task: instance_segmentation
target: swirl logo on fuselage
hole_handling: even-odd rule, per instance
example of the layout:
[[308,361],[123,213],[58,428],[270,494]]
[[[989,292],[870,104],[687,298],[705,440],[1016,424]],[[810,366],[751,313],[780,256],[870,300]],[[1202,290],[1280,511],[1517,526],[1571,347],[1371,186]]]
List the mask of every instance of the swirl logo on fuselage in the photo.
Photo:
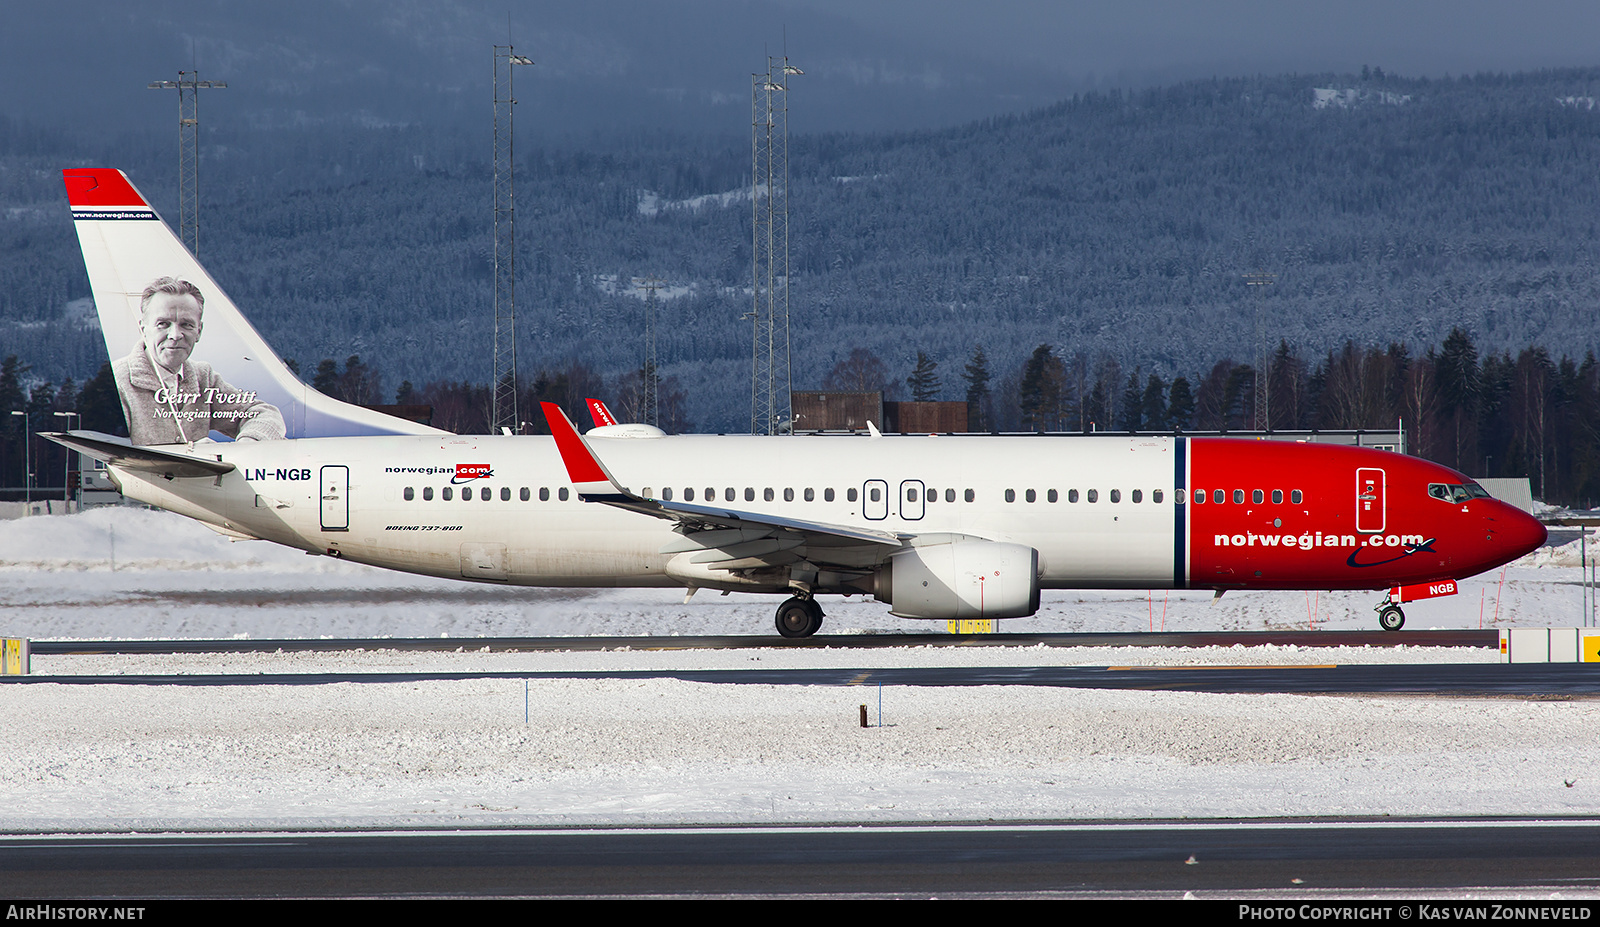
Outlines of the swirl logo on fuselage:
[[1385,559],[1369,562],[1358,562],[1357,558],[1368,548],[1383,546],[1387,551],[1394,548],[1389,545],[1383,545],[1383,536],[1374,536],[1373,540],[1381,543],[1375,544],[1369,542],[1367,546],[1359,547],[1349,555],[1346,562],[1348,566],[1356,568],[1373,567],[1393,563],[1421,552],[1436,553],[1432,546],[1437,539],[1430,538],[1416,544],[1405,544],[1399,545],[1399,551],[1396,555]]
[[457,464],[450,483],[458,484],[491,477],[493,473],[491,465],[487,464]]

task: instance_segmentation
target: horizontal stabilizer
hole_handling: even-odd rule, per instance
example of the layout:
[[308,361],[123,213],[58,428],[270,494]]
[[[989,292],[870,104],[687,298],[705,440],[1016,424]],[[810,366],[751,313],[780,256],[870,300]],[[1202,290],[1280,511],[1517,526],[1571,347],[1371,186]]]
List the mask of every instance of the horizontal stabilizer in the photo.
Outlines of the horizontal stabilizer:
[[66,433],[41,433],[42,436],[58,444],[118,468],[155,474],[169,479],[188,478],[213,478],[234,470],[236,465],[219,460],[134,445],[127,439],[92,431],[74,431]]

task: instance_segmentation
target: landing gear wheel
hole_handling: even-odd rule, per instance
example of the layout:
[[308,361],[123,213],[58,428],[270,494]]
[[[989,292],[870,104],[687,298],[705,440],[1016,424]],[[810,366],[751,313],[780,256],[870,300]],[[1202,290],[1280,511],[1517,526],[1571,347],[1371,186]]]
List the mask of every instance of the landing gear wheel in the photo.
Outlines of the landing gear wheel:
[[1387,605],[1380,610],[1378,618],[1380,626],[1387,631],[1398,631],[1404,626],[1405,617],[1401,608],[1395,605]]
[[813,599],[805,599],[797,596],[789,599],[780,605],[776,613],[776,627],[780,635],[785,638],[795,639],[809,637],[821,627],[823,615],[821,608]]

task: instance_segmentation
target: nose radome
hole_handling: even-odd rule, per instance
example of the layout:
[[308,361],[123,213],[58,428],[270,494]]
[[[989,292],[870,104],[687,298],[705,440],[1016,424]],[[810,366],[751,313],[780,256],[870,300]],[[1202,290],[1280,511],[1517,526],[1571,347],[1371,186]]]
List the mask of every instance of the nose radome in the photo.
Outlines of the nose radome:
[[1507,560],[1515,559],[1533,551],[1544,544],[1548,535],[1546,527],[1531,515],[1507,504],[1501,503],[1493,517],[1493,521],[1490,527],[1506,547],[1504,554]]

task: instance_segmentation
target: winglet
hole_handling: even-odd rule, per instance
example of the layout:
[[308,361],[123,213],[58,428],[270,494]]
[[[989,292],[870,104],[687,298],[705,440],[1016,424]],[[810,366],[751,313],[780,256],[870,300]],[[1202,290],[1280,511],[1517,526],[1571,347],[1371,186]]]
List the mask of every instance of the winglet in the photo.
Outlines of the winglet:
[[617,420],[602,400],[587,397],[586,402],[596,427],[604,427],[618,424]]
[[571,481],[581,497],[612,497],[635,498],[623,490],[588,446],[559,405],[549,402],[541,402],[542,408]]

